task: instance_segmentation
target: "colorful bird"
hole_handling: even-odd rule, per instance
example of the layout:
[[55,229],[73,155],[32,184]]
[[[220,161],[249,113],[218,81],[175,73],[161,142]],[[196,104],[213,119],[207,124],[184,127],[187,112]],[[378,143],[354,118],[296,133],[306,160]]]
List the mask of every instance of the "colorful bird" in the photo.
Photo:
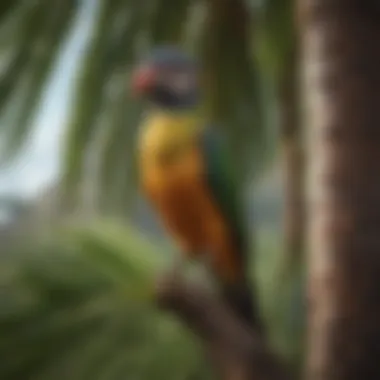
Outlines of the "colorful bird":
[[251,324],[256,314],[253,306],[252,291],[248,277],[248,264],[247,259],[248,247],[239,198],[234,180],[234,173],[219,133],[202,118],[200,110],[202,99],[199,69],[195,61],[188,55],[174,47],[162,47],[157,49],[137,67],[133,77],[133,86],[135,93],[149,101],[151,107],[140,130],[138,141],[138,152],[141,183],[144,192],[158,213],[164,225],[178,245],[187,259],[207,260],[221,288],[222,295],[230,307],[242,318]]

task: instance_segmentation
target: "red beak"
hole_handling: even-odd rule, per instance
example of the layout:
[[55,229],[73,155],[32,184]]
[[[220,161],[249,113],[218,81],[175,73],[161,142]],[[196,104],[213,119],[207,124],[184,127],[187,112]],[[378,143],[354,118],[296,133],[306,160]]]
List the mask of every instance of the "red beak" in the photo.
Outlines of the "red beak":
[[156,78],[156,72],[154,68],[150,66],[142,66],[136,70],[133,76],[132,80],[132,84],[133,92],[137,95],[146,94],[154,86]]

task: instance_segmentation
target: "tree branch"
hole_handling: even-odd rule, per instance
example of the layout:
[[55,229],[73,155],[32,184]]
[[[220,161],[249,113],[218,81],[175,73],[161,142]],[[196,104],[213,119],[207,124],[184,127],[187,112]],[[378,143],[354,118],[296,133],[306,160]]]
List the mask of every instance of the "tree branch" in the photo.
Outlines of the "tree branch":
[[271,352],[263,336],[251,330],[238,320],[219,299],[200,287],[184,280],[177,274],[170,273],[163,276],[157,283],[157,300],[160,307],[174,313],[192,330],[201,338],[210,357],[215,369],[222,380],[290,380],[289,375],[279,358]]

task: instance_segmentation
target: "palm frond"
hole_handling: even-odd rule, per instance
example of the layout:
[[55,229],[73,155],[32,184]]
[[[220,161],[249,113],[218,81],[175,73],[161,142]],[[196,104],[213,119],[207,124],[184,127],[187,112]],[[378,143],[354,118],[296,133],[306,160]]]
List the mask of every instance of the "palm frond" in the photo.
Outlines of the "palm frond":
[[157,252],[157,248],[150,244],[142,237],[138,238],[139,233],[131,227],[127,227],[116,223],[99,222],[94,225],[80,227],[76,226],[68,236],[84,255],[90,255],[91,262],[98,266],[105,273],[109,273],[114,281],[119,281],[120,284],[125,285],[126,291],[131,293],[129,298],[134,298],[134,292],[140,292],[140,295],[146,292],[145,296],[151,295],[153,290],[152,281],[155,268],[159,268],[165,258],[164,253]]
[[16,15],[8,15],[9,23],[3,23],[4,32],[13,32],[12,39],[8,34],[8,38],[4,41],[7,43],[5,47],[3,45],[3,51],[5,58],[0,79],[0,111],[3,112],[5,106],[16,89],[22,79],[22,74],[30,61],[33,53],[33,45],[39,34],[43,17],[44,8],[41,6],[34,6],[24,3],[19,8]]
[[21,73],[25,74],[22,98],[16,110],[11,117],[10,126],[5,133],[6,143],[4,154],[5,159],[12,157],[18,152],[27,138],[31,123],[40,104],[40,99],[62,42],[68,31],[73,17],[76,13],[77,0],[70,0],[63,2],[59,0],[41,2],[30,9],[31,14],[26,13],[26,23],[19,43],[13,57],[9,62],[8,68],[1,86],[0,107],[4,101],[11,100],[10,96],[12,91],[23,77]]
[[100,110],[103,108],[105,89],[109,74],[109,65],[106,65],[108,57],[108,45],[110,37],[114,34],[114,30],[109,25],[113,25],[120,10],[120,1],[111,2],[101,1],[97,13],[97,20],[94,25],[93,35],[91,41],[88,46],[88,51],[80,71],[81,75],[78,79],[76,97],[73,102],[73,112],[69,123],[67,137],[67,147],[64,168],[65,172],[63,176],[70,187],[74,182],[77,186],[82,174],[84,158],[87,152],[86,148],[92,142],[96,125]]
[[[0,353],[3,360],[0,369],[0,377],[12,380],[23,378],[48,379],[52,376],[59,379],[118,379],[121,373],[128,377],[134,375],[148,379],[154,374],[157,379],[186,379],[201,368],[201,354],[196,343],[176,322],[156,311],[150,295],[146,298],[145,285],[151,288],[155,272],[166,260],[166,256],[130,227],[107,221],[100,221],[95,224],[62,230],[47,245],[31,245],[7,277],[0,277],[2,292],[0,296],[1,309],[0,316]],[[176,356],[176,364],[170,361]]]

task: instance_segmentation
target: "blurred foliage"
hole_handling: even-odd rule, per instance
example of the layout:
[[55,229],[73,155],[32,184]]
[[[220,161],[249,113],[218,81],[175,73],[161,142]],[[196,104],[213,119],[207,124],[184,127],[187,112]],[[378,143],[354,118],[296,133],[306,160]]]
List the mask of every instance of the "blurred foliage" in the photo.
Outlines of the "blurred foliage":
[[[261,171],[274,155],[276,142],[275,133],[273,74],[276,67],[281,67],[283,55],[281,51],[287,48],[290,0],[243,1],[181,0],[172,3],[167,0],[137,1],[128,0],[93,0],[95,10],[90,34],[79,66],[64,151],[63,178],[70,199],[74,201],[85,190],[84,182],[96,190],[99,212],[115,213],[129,211],[134,195],[134,136],[140,117],[140,105],[131,99],[129,91],[129,76],[134,63],[155,44],[177,43],[198,56],[204,68],[205,98],[205,110],[227,135],[243,181],[250,180]],[[77,0],[19,0],[13,2],[5,1],[2,6],[0,47],[3,59],[0,80],[0,110],[3,120],[3,148],[4,158],[14,157],[30,134],[33,120],[60,49],[86,2]]]
[[6,126],[4,133],[5,142],[3,151],[6,158],[15,153],[28,136],[30,130],[31,122],[39,108],[39,101],[42,95],[50,73],[60,50],[61,44],[71,26],[78,8],[78,1],[74,0],[63,1],[59,0],[41,0],[39,1],[3,1],[0,11],[1,21],[0,27],[1,31],[0,47],[2,62],[0,77],[0,110],[5,120],[1,123]]
[[[0,378],[9,380],[28,379],[113,379],[131,378],[146,379],[197,379],[210,378],[210,370],[206,364],[198,341],[171,316],[157,310],[152,301],[153,281],[158,270],[168,265],[170,258],[167,248],[158,249],[154,241],[150,242],[131,227],[108,221],[101,221],[64,230],[42,242],[33,244],[28,243],[2,271],[0,289],[0,355],[2,359],[0,367]],[[276,254],[273,238],[268,236],[263,239],[257,267],[260,295],[275,347],[292,360],[297,360],[302,326],[295,318],[300,312],[293,309],[293,315],[283,313],[284,294],[274,295],[270,275],[273,271]],[[297,329],[288,329],[292,322],[297,324]],[[294,291],[286,296],[288,302],[294,295]],[[290,316],[293,321],[284,320],[284,315]]]
[[167,260],[166,256],[157,252],[157,248],[126,227],[121,229],[119,224],[97,223],[96,225],[77,227],[39,244],[29,245],[17,253],[17,257],[1,275],[0,350],[2,361],[0,368],[0,379],[48,379],[52,378],[71,379],[119,379],[124,378],[191,379],[194,375],[201,379],[207,372],[197,342],[180,326],[168,316],[158,313],[152,301],[153,281],[156,269]]

